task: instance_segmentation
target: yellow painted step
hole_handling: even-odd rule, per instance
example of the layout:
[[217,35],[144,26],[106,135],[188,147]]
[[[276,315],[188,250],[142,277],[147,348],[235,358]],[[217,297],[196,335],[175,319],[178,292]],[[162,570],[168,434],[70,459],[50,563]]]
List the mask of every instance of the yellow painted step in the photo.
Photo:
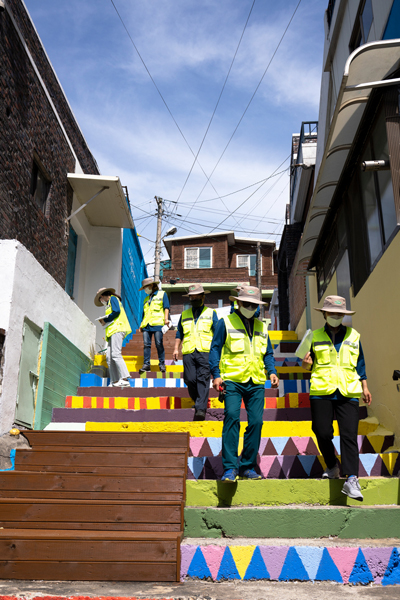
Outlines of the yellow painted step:
[[298,337],[295,331],[269,331],[268,334],[272,342],[273,341],[298,341]]
[[[112,423],[86,422],[86,431],[104,431],[127,432],[189,432],[192,437],[222,437],[222,432],[223,422],[219,421],[211,421],[191,422],[116,422]],[[273,437],[310,436],[314,437],[311,426],[311,421],[293,422],[274,421],[270,422],[264,422],[262,429],[262,437]],[[359,422],[358,435],[365,435],[370,434],[378,428],[379,424],[375,418],[368,418]],[[240,437],[243,437],[247,424],[246,422],[241,422],[240,427]],[[339,435],[338,425],[334,420],[334,436]]]

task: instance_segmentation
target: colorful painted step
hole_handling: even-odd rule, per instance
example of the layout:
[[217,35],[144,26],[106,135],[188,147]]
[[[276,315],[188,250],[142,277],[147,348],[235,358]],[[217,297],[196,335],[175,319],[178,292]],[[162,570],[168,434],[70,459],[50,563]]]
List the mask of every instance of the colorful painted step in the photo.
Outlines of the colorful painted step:
[[[320,478],[326,466],[322,456],[297,455],[263,456],[259,457],[257,471],[266,479],[291,479]],[[399,474],[400,468],[400,456],[398,452],[382,454],[359,454],[359,477],[388,477]],[[215,457],[188,457],[188,479],[195,479],[220,480],[224,472],[221,456]],[[342,458],[338,456],[339,464]]]
[[330,544],[326,542],[312,545],[308,542],[293,544],[293,540],[289,538],[283,545],[254,544],[238,545],[236,541],[225,542],[224,546],[204,543],[199,545],[186,540],[182,546],[181,579],[210,579],[214,581],[255,580],[267,580],[283,582],[292,581],[326,581],[347,584],[373,584],[389,585],[400,584],[400,561],[399,548],[392,544],[375,546],[344,543],[340,544],[336,541]]
[[[77,392],[77,396],[106,397],[110,397],[110,392],[118,393],[118,397],[131,397],[134,390],[140,390],[140,396],[145,398],[154,396],[154,387],[145,388],[145,387],[138,388],[126,387],[78,387]],[[170,396],[181,397],[187,397],[188,392],[186,387],[159,387],[161,388],[156,388],[160,395],[165,396],[167,394],[162,392],[167,392]],[[275,398],[279,395],[279,389],[274,389],[266,388],[263,396]],[[209,395],[210,398],[218,398],[218,393],[212,388],[210,388]],[[285,382],[297,384],[307,382]]]

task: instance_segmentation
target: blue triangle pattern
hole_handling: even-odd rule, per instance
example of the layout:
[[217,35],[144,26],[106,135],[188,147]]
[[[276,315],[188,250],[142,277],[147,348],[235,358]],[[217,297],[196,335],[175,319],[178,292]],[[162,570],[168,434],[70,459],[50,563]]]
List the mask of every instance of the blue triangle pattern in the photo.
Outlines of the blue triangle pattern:
[[374,581],[372,574],[368,566],[365,558],[361,548],[359,548],[355,563],[351,574],[349,578],[349,583],[358,584],[367,584]]
[[362,464],[369,477],[371,472],[371,471],[375,464],[378,456],[377,454],[360,454],[359,457]]
[[188,570],[187,575],[190,577],[195,577],[201,579],[205,579],[209,577],[212,578],[211,573],[202,553],[200,547],[197,547],[196,551],[193,557]]
[[290,547],[283,565],[281,573],[279,577],[279,581],[290,581],[292,580],[309,581],[310,579],[298,554],[294,547]]
[[277,453],[277,455],[281,455],[283,450],[287,443],[289,439],[289,437],[271,437],[270,440],[274,446]]
[[308,574],[310,580],[315,580],[316,576],[321,560],[323,552],[323,548],[319,547],[301,546],[296,546],[295,548]]
[[340,436],[334,436],[332,441],[336,451],[339,456],[340,454]]
[[343,584],[343,581],[340,573],[329,553],[327,549],[328,548],[324,548],[322,558],[318,570],[317,574],[315,578],[318,581],[336,581]]
[[207,441],[214,457],[219,455],[222,449],[222,438],[214,437],[209,437],[208,436]]
[[206,458],[204,457],[189,457],[188,460],[188,466],[189,468],[192,472],[196,480],[197,479],[198,479],[203,469]]
[[257,545],[254,552],[243,579],[246,580],[253,580],[270,579],[270,575],[266,567],[265,563],[261,554],[260,548]]
[[228,580],[241,579],[231,552],[229,546],[227,546],[224,552],[221,562],[217,577],[217,581],[224,580]]
[[397,548],[393,548],[393,549],[386,571],[381,583],[386,586],[389,585],[400,584],[400,557]]
[[316,459],[316,457],[311,455],[298,455],[297,457],[308,476],[310,476],[310,473]]

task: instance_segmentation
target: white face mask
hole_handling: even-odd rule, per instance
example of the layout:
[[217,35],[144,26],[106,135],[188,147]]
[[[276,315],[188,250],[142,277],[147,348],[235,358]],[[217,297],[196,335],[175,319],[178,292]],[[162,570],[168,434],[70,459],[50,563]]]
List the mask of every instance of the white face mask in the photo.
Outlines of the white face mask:
[[333,327],[338,327],[342,322],[344,317],[342,316],[338,318],[334,318],[329,316],[327,316],[326,320],[328,324],[332,326]]
[[247,309],[242,306],[241,305],[240,310],[241,314],[246,318],[249,319],[253,317],[257,309],[257,307],[256,307],[253,309]]
[[150,295],[151,294],[153,290],[152,286],[148,286],[144,288],[145,293],[148,295]]
[[106,300],[102,298],[101,297],[100,302],[104,305],[102,306],[106,306],[108,304],[107,300]]

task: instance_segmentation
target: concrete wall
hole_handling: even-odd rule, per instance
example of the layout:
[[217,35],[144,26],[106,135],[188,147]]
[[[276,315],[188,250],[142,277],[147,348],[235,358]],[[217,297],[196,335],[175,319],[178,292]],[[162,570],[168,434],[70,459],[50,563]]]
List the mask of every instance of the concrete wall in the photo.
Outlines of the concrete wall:
[[27,318],[43,330],[44,322],[49,322],[84,353],[88,355],[95,341],[95,327],[51,276],[22,244],[15,240],[1,240],[0,245],[0,272],[2,284],[2,293],[0,297],[0,327],[6,331],[2,393],[0,397],[0,435],[9,430],[14,421],[18,383],[18,376],[22,342],[22,336],[24,319]]

